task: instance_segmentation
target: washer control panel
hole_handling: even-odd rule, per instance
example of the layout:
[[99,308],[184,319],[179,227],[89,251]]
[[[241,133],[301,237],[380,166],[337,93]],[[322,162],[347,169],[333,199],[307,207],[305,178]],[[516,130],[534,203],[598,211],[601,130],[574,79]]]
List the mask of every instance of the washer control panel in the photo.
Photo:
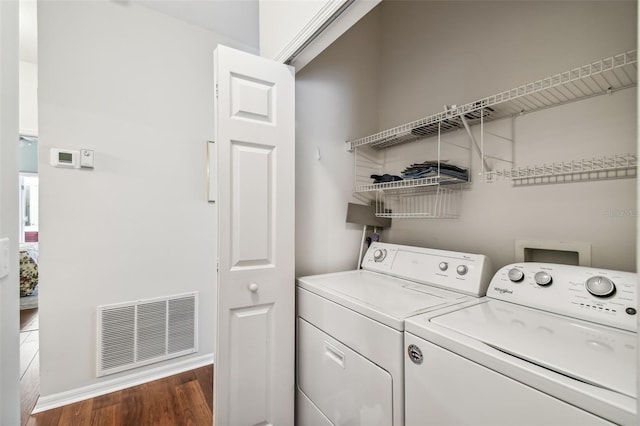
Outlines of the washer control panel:
[[425,284],[456,291],[478,297],[484,296],[491,277],[491,266],[488,258],[483,255],[455,252],[426,248],[375,242],[370,247],[364,257],[362,264],[363,269],[369,270]]
[[382,248],[377,248],[379,249],[374,250],[373,257],[374,261],[377,262],[381,262],[385,259],[387,252],[386,254],[386,249]]
[[637,274],[635,273],[569,265],[538,263],[531,262],[508,265],[500,269],[492,279],[487,292],[487,296],[493,298],[586,320],[631,331],[637,331]]

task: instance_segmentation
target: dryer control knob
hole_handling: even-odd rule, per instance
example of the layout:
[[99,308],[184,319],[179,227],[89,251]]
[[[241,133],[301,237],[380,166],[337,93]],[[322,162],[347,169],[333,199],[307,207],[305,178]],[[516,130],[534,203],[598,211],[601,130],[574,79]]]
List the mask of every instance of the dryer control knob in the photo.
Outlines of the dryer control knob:
[[537,272],[534,276],[535,283],[541,286],[547,286],[551,284],[552,282],[552,278],[550,274],[546,272],[542,271],[539,272]]
[[386,250],[384,249],[376,249],[373,254],[374,261],[377,262],[381,262],[386,256]]
[[456,271],[458,274],[459,275],[465,275],[468,271],[468,267],[465,265],[459,265],[456,270]]
[[448,268],[448,263],[446,262],[440,262],[439,265],[439,269],[442,271],[446,271]]
[[601,276],[595,276],[590,278],[586,280],[585,286],[588,292],[594,296],[599,297],[606,297],[610,296],[614,294],[616,290],[615,284],[609,279],[605,277]]
[[521,269],[513,268],[509,270],[508,274],[508,278],[513,282],[519,282],[523,280],[524,278],[524,274]]

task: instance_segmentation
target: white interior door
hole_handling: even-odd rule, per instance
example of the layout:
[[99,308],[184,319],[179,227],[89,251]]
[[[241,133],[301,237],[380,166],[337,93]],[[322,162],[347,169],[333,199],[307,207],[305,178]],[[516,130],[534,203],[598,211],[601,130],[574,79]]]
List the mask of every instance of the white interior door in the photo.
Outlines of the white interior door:
[[214,54],[216,90],[216,140],[218,159],[219,264],[217,301],[217,331],[214,382],[214,423],[221,426],[250,425],[294,425],[294,296],[294,69],[282,64],[219,45]]

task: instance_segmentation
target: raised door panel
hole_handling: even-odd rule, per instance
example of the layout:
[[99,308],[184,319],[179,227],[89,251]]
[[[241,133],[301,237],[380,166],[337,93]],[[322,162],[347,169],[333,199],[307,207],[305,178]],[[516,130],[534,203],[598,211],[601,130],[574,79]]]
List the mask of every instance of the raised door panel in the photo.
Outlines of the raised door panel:
[[234,425],[252,425],[263,424],[271,419],[271,404],[269,392],[274,378],[269,363],[274,350],[273,344],[275,339],[273,327],[272,304],[235,309],[231,313],[231,339],[229,345],[231,359],[243,360],[250,359],[252,362],[236,362],[230,364],[231,368],[230,374],[232,378],[229,384],[230,397],[229,424]]
[[236,214],[231,217],[231,249],[232,257],[231,266],[233,270],[238,270],[243,268],[273,265],[274,241],[274,222],[273,218],[274,198],[273,185],[274,157],[273,146],[268,146],[232,141],[231,162],[232,166],[231,177],[232,194],[231,198],[232,208]]

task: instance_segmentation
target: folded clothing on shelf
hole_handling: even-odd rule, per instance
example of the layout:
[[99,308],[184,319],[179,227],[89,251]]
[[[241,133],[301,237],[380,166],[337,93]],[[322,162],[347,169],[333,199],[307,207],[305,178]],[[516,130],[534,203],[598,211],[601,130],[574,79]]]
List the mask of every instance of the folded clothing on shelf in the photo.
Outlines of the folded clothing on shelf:
[[401,174],[403,179],[417,179],[436,176],[438,175],[438,168],[440,176],[450,177],[465,181],[469,180],[468,170],[460,167],[443,162],[438,163],[437,161],[426,161],[422,163],[415,163],[406,168]]
[[374,180],[374,184],[390,182],[403,180],[403,178],[399,176],[386,174],[380,175],[376,175],[374,174],[370,176]]

